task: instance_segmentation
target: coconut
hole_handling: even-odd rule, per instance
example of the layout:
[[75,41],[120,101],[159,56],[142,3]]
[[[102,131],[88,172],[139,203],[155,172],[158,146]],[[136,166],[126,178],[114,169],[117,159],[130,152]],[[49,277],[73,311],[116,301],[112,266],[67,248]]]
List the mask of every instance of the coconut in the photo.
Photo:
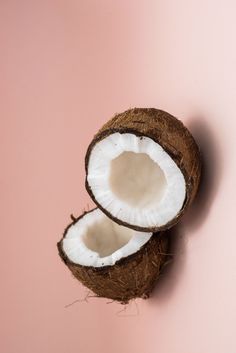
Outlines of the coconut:
[[134,298],[147,298],[152,290],[164,264],[169,261],[168,248],[168,237],[161,232],[156,234],[138,231],[118,225],[105,215],[99,208],[95,208],[76,219],[66,228],[62,239],[58,244],[59,255],[75,277],[99,297],[109,298],[113,300],[125,303]]
[[141,108],[135,108],[116,115],[101,128],[95,136],[88,148],[85,159],[86,175],[86,189],[96,204],[106,215],[119,224],[139,231],[150,232],[155,232],[168,229],[178,222],[196,195],[199,183],[201,166],[199,149],[191,134],[181,121],[164,111],[155,109]]

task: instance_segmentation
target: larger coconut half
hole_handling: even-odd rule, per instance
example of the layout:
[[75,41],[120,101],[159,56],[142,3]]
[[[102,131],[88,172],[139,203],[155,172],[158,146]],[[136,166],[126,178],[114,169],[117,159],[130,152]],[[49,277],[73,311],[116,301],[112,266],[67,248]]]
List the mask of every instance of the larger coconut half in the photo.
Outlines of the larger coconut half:
[[139,297],[146,299],[153,288],[163,266],[169,260],[168,249],[168,237],[160,233],[154,235],[151,233],[144,233],[121,226],[115,223],[98,208],[82,215],[67,227],[61,240],[58,244],[59,253],[62,259],[77,279],[94,292],[97,296],[109,298],[123,303],[127,303],[131,299]]
[[102,127],[89,146],[86,156],[86,187],[93,200],[106,214],[116,222],[130,228],[147,232],[155,232],[169,228],[177,223],[186,208],[192,201],[197,191],[200,178],[200,172],[201,166],[199,148],[187,128],[178,119],[163,111],[155,109],[134,108],[117,115]]

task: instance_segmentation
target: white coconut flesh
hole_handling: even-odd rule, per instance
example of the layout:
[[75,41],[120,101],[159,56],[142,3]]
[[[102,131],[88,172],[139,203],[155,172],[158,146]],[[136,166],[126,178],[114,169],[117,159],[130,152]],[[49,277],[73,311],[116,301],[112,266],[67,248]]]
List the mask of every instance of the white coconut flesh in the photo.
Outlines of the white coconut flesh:
[[173,219],[179,212],[183,206],[186,194],[186,185],[183,173],[171,157],[160,145],[150,138],[129,133],[113,133],[95,144],[90,154],[88,165],[87,181],[97,202],[114,217],[128,224],[148,228],[163,226]]
[[139,232],[119,225],[114,222],[109,218],[99,209],[96,209],[86,214],[76,222],[70,226],[63,240],[63,250],[67,256],[72,262],[85,266],[101,267],[114,265],[119,260],[132,254],[137,252],[151,237],[152,233]]

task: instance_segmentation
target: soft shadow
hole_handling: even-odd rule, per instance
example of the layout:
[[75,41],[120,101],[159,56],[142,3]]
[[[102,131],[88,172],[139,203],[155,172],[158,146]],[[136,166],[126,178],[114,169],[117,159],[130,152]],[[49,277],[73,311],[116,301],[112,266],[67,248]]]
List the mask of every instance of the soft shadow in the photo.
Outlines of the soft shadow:
[[190,208],[182,219],[180,223],[168,231],[167,232],[170,242],[170,248],[169,252],[173,254],[172,261],[164,268],[161,276],[158,280],[155,288],[149,301],[151,305],[157,301],[160,302],[168,300],[177,284],[179,285],[185,264],[186,258],[185,250],[187,241],[191,235],[195,233],[194,231],[202,226],[206,220],[218,191],[222,175],[223,165],[221,152],[213,133],[209,127],[206,121],[200,118],[193,118],[188,125],[188,127],[200,148],[202,160],[202,171],[201,180],[197,196]]
[[223,166],[222,157],[219,145],[212,131],[205,120],[198,118],[193,118],[188,125],[188,127],[200,148],[202,161],[202,170],[200,186],[196,197],[183,219],[184,225],[188,231],[190,230],[194,230],[202,226],[206,219],[212,206],[218,190],[222,176]]
[[169,239],[169,247],[168,252],[170,255],[170,260],[168,264],[164,267],[160,276],[157,281],[155,288],[152,293],[149,302],[151,304],[157,301],[159,302],[167,300],[172,293],[175,286],[179,282],[185,262],[185,252],[186,238],[183,232],[182,225],[178,223],[178,225],[167,231],[166,230],[166,235]]

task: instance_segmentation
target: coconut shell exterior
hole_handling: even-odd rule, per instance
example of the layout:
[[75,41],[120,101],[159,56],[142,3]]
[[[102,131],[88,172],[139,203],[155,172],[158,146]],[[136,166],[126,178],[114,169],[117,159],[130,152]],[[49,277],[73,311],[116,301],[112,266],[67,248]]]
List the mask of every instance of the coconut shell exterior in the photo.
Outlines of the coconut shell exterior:
[[162,146],[162,147],[170,156],[178,166],[184,176],[186,184],[186,197],[182,208],[175,218],[166,224],[160,227],[147,228],[127,223],[115,217],[111,214],[98,203],[90,187],[86,177],[86,189],[93,200],[102,211],[115,222],[121,225],[140,231],[155,232],[165,230],[170,228],[178,222],[187,208],[191,203],[196,195],[200,180],[201,170],[201,161],[199,148],[191,134],[181,121],[164,111],[153,108],[135,108],[116,115],[103,126],[94,137],[88,148],[85,159],[86,176],[88,173],[88,165],[91,152],[96,143],[113,133],[131,133],[137,136],[144,136],[150,138]]
[[116,262],[114,266],[94,267],[84,266],[74,263],[68,258],[63,249],[63,238],[65,237],[70,226],[78,221],[82,216],[81,217],[72,222],[66,229],[60,242],[57,244],[60,257],[75,277],[77,279],[99,297],[108,298],[121,303],[124,304],[128,303],[130,299],[141,298],[145,299],[148,298],[157,280],[164,265],[170,260],[170,256],[168,254],[168,247],[169,241],[167,236],[163,233],[154,234],[150,239],[139,251]]

